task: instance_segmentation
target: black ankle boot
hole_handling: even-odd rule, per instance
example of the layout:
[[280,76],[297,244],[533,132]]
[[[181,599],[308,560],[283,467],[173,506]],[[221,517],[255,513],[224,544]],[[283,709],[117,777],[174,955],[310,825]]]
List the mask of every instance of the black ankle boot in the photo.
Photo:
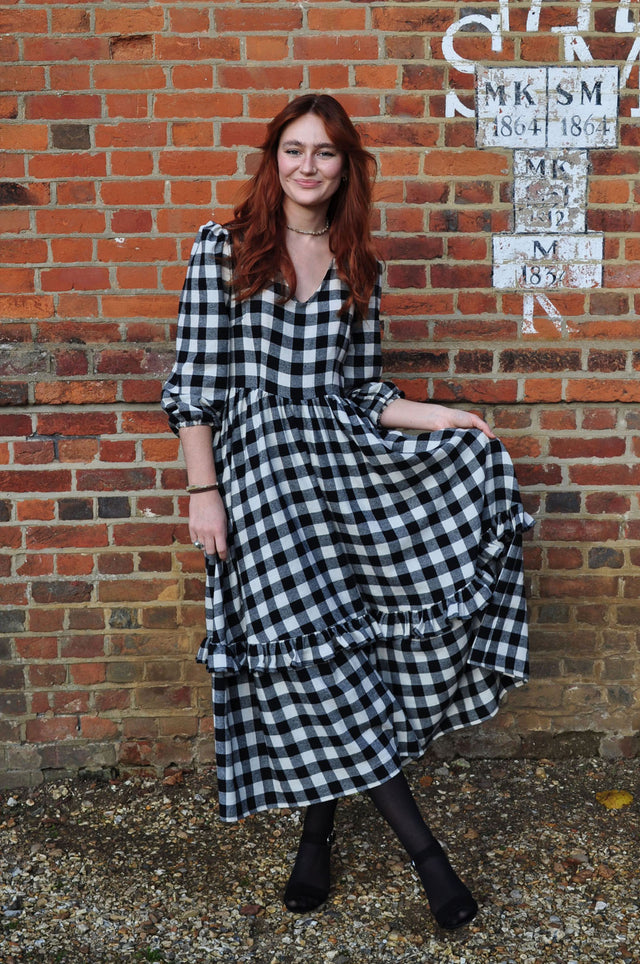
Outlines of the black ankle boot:
[[414,857],[413,863],[425,888],[432,912],[439,926],[444,929],[455,930],[469,923],[476,915],[478,911],[477,903],[468,889],[455,873],[438,841],[434,838],[433,842]]
[[330,852],[335,839],[333,832],[328,836],[303,830],[294,867],[284,893],[284,903],[288,910],[295,913],[304,913],[315,909],[327,900],[330,887]]

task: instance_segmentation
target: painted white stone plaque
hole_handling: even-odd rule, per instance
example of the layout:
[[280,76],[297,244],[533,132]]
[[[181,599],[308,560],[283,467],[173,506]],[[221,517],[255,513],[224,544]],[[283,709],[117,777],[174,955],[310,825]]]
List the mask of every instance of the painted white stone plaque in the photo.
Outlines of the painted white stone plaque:
[[496,235],[493,239],[493,284],[500,289],[539,290],[600,287],[602,283],[602,261],[605,235],[594,233],[569,235],[565,234],[526,234]]
[[512,148],[543,147],[546,143],[547,86],[547,68],[541,67],[522,68],[478,67],[476,73],[477,144],[481,147],[499,147]]
[[552,148],[601,148],[617,146],[617,136],[619,72],[617,67],[552,67],[548,68],[548,112],[547,145]]
[[618,67],[603,67],[565,66],[520,68],[478,67],[476,73],[477,131],[476,141],[479,147],[500,147],[518,149],[547,147],[583,149],[611,147],[617,145],[618,88]]
[[586,231],[586,217],[588,156],[587,151],[519,150],[514,152],[514,204],[516,232],[543,232],[582,233]]

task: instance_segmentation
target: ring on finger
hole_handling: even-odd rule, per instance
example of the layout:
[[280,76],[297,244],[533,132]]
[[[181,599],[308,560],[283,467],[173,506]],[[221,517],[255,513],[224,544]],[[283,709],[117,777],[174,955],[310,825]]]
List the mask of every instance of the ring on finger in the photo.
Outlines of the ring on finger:
[[193,543],[194,547],[201,550],[205,548],[204,547],[203,543],[196,539]]

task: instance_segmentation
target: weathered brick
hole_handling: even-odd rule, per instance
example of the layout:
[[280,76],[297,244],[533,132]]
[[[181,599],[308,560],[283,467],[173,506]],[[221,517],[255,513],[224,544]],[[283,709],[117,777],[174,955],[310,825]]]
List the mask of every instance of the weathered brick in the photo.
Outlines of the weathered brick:
[[79,581],[38,581],[34,582],[32,589],[34,602],[42,604],[53,604],[61,606],[89,601],[92,596],[92,587],[90,583]]

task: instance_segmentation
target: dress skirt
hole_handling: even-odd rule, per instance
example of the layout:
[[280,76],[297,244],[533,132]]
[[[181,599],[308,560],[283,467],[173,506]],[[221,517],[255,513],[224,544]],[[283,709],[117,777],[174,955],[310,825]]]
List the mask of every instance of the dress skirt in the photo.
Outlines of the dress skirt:
[[[334,500],[344,511],[331,513],[331,540],[318,539],[321,518],[328,519],[327,496],[319,483],[305,498],[308,533],[301,531],[296,520],[295,542],[304,541],[304,564],[285,534],[286,495],[275,512],[276,497],[269,498],[250,526],[261,531],[268,556],[276,543],[284,541],[289,560],[279,559],[277,573],[261,558],[250,579],[254,603],[264,614],[265,625],[278,624],[278,644],[220,644],[220,626],[233,622],[234,601],[247,595],[224,563],[208,560],[207,624],[214,634],[204,639],[198,658],[212,670],[219,800],[221,819],[231,821],[271,807],[295,807],[353,794],[391,779],[406,761],[419,758],[433,739],[447,732],[484,721],[496,713],[503,693],[527,680],[527,634],[520,537],[531,521],[520,505],[510,460],[501,443],[474,431],[449,431],[411,438],[392,431],[375,458],[378,473],[387,461],[404,480],[407,490],[398,496],[396,476],[383,482],[381,474],[360,496],[357,520],[342,493]],[[292,617],[288,601],[300,598],[304,606],[294,619],[299,635],[286,638],[284,627]],[[395,511],[375,512],[385,494],[395,503]],[[367,433],[366,466],[369,480],[374,459]],[[279,519],[276,534],[261,514],[272,515]],[[268,599],[287,599],[272,611]],[[347,474],[352,486],[355,469]]]
[[402,640],[392,650],[384,643],[355,650],[342,650],[333,660],[300,668],[253,674],[246,670],[231,677],[213,676],[213,693],[220,814],[223,820],[232,821],[248,814],[275,807],[297,807],[353,794],[384,783],[399,771],[403,762],[420,757],[434,738],[448,731],[484,721],[493,715],[509,683],[491,671],[467,664],[468,634],[463,622],[456,620],[444,633],[419,640]]

